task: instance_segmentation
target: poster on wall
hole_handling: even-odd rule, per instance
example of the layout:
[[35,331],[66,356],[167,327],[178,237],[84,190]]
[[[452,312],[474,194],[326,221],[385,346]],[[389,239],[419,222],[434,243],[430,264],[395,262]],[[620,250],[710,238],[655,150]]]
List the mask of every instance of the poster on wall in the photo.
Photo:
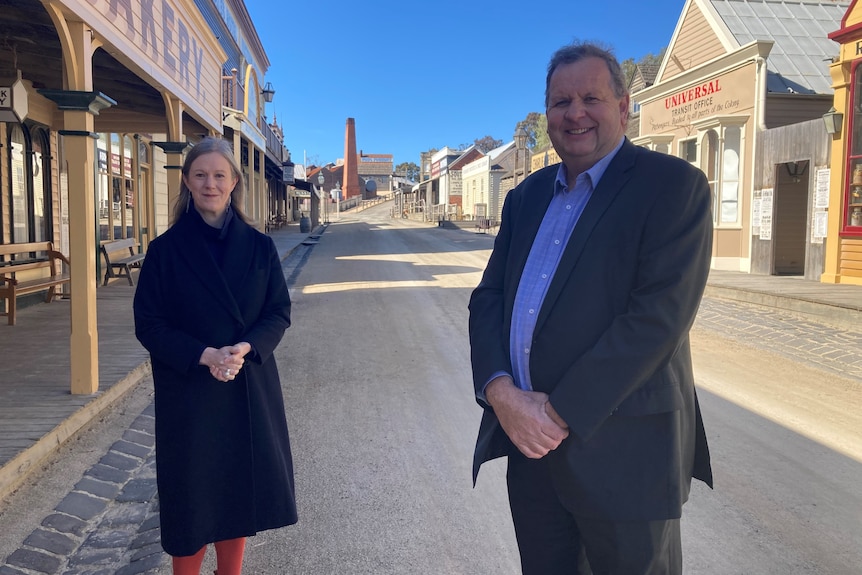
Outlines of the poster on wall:
[[754,236],[760,236],[761,201],[762,190],[755,190],[753,194],[752,209],[752,213],[751,234]]
[[830,171],[829,167],[816,170],[816,187],[814,197],[814,209],[827,209],[829,203]]
[[761,191],[760,222],[759,239],[769,241],[771,240],[773,209],[773,189],[765,189]]
[[822,244],[827,234],[828,212],[824,210],[816,210],[813,214],[813,219],[811,229],[812,231],[811,244]]

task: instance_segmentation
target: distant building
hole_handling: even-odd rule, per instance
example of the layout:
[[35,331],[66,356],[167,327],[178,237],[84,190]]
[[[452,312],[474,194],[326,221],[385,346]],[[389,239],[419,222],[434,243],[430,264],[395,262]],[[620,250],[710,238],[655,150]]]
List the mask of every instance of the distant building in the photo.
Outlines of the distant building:
[[392,154],[366,154],[360,150],[358,158],[357,170],[359,176],[363,182],[367,182],[371,180],[375,181],[377,192],[371,196],[363,188],[363,198],[368,199],[383,191],[393,191],[394,187],[394,166]]
[[[660,67],[657,65],[637,65],[628,86],[629,95],[637,92],[653,85]],[[632,97],[630,101],[629,115],[626,132],[626,136],[630,139],[637,138],[640,134],[640,115],[641,107],[636,98]]]
[[[814,223],[833,216],[815,202],[817,173],[829,165],[812,143],[813,136],[770,139],[769,130],[810,122],[822,126],[822,117],[833,105],[833,84],[828,65],[840,51],[827,35],[839,28],[850,2],[825,2],[818,0],[786,0],[782,2],[709,0],[687,0],[682,8],[677,24],[653,84],[632,93],[632,98],[639,106],[639,135],[631,141],[650,149],[675,155],[702,169],[712,190],[714,227],[712,268],[762,274],[801,275],[818,279],[824,267],[824,231]],[[818,133],[825,139],[825,126]]]

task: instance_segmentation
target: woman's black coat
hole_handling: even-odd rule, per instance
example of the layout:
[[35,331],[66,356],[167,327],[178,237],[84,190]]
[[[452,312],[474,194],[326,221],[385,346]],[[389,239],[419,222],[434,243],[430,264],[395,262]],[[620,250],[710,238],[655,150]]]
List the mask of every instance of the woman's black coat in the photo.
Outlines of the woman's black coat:
[[[294,495],[293,470],[282,392],[273,352],[290,323],[290,300],[276,248],[271,239],[233,216],[227,225],[221,269],[205,243],[201,218],[193,209],[162,235],[150,243],[134,299],[136,335],[151,356],[155,390],[157,479],[160,502],[162,546],[169,555],[192,555],[207,543],[254,534],[258,531],[294,524],[297,519]],[[234,382],[221,382],[212,377],[207,367],[197,364],[205,347],[218,348],[246,341],[253,347]]]

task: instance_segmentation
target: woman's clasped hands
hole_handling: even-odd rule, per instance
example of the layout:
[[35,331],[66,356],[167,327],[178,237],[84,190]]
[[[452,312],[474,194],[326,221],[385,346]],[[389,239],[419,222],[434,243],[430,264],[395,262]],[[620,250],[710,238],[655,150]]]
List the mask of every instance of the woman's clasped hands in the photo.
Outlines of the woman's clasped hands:
[[231,346],[225,346],[217,349],[212,347],[207,347],[202,354],[199,363],[208,367],[211,374],[215,379],[224,382],[233,381],[243,367],[244,362],[244,358],[251,350],[251,345],[246,342],[241,342]]

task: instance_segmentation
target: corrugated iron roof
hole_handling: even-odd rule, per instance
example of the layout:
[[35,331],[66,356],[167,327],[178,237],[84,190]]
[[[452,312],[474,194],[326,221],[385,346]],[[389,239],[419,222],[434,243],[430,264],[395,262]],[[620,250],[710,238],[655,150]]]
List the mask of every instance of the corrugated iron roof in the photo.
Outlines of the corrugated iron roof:
[[840,28],[841,22],[850,2],[838,2],[801,0],[709,0],[740,46],[746,45],[755,40],[772,40],[774,45],[768,57],[767,67],[768,71],[767,91],[772,92],[786,92],[808,94],[829,94],[833,92],[828,63],[838,54],[839,46],[828,38],[828,34]]

